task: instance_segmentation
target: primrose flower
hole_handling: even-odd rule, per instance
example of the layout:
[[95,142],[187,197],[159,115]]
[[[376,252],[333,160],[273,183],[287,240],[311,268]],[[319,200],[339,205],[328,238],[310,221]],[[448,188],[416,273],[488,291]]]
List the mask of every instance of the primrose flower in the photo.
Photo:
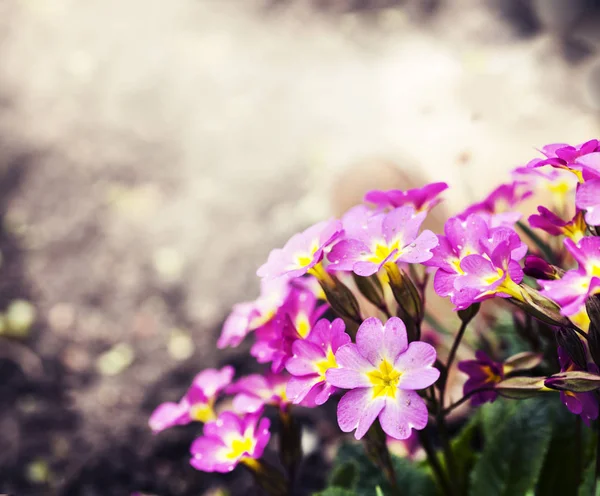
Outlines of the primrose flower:
[[575,191],[578,182],[576,177],[571,172],[547,166],[545,167],[522,167],[518,168],[513,171],[513,178],[517,181],[527,184],[530,188],[534,188],[538,191],[546,191],[552,194],[552,198],[558,208],[562,210],[566,206],[570,194]]
[[503,184],[495,189],[482,201],[474,204],[470,206],[457,216],[461,219],[466,219],[472,214],[478,214],[485,218],[490,227],[497,227],[501,226],[512,227],[521,218],[521,214],[513,210],[515,206],[530,196],[533,192],[526,187],[525,183],[518,181],[514,181],[511,183]]
[[419,234],[418,232],[427,212],[417,213],[412,206],[403,206],[384,214],[375,214],[366,219],[366,224],[363,229],[357,229],[344,239],[333,246],[328,256],[330,263],[329,270],[353,271],[356,275],[367,276],[377,273],[385,264],[391,264],[399,262],[414,263],[424,262],[432,256],[431,251],[438,243],[437,237],[430,231],[426,230]]
[[478,254],[469,255],[461,260],[460,265],[463,274],[455,280],[454,285],[458,292],[454,294],[451,300],[459,310],[464,309],[476,302],[495,297],[509,298],[514,297],[521,300],[521,292],[518,286],[523,279],[524,275],[519,263],[512,258],[512,252],[508,241],[502,241],[494,249],[488,257]]
[[537,280],[542,288],[541,294],[553,300],[561,307],[561,313],[566,316],[580,327],[586,330],[589,323],[585,305],[586,301],[590,296],[600,293],[600,237],[585,237],[576,244],[570,239],[564,239],[565,246],[579,264],[579,269],[567,271],[561,279],[553,280]]
[[532,227],[541,229],[554,236],[564,235],[576,242],[582,239],[585,235],[587,228],[582,212],[577,212],[573,218],[569,221],[565,221],[543,206],[538,206],[538,210],[539,214],[531,215],[528,220]]
[[226,389],[226,393],[231,394],[235,394],[233,401],[233,410],[238,413],[255,413],[261,411],[265,405],[270,405],[285,409],[289,402],[286,395],[286,388],[289,378],[283,375],[271,374],[262,375],[256,374],[251,374],[236,381]]
[[[457,217],[449,219],[444,226],[444,236],[439,236],[439,246],[433,249],[433,257],[423,265],[439,268],[434,277],[434,288],[437,294],[443,297],[449,296],[455,305],[460,292],[461,299],[468,294],[474,297],[482,294],[486,290],[482,284],[471,277],[459,282],[475,270],[472,262],[478,262],[479,268],[487,274],[482,277],[494,278],[494,284],[504,277],[505,271],[510,266],[516,279],[520,282],[517,262],[527,253],[527,247],[520,239],[518,235],[514,230],[504,227],[490,228],[485,218],[478,214],[472,214],[463,220]],[[499,267],[493,269],[492,255],[500,246],[504,247],[497,252],[496,261],[501,265],[505,262],[499,257],[500,253],[510,257],[506,262],[506,269]],[[474,302],[467,299],[463,302],[467,305]],[[470,291],[466,292],[465,287],[471,287]],[[496,288],[486,288],[491,291]]]
[[259,277],[270,279],[286,275],[290,278],[300,277],[313,269],[323,259],[325,251],[331,244],[343,234],[341,221],[333,219],[327,221],[322,221],[291,237],[282,249],[276,249],[272,250],[266,263],[261,266],[256,272]]
[[[598,417],[599,411],[598,402],[595,396],[594,392],[587,392],[577,393],[569,391],[560,391],[560,398],[563,404],[568,408],[571,413],[581,416],[586,425],[590,426],[592,420],[594,420]],[[561,368],[561,372],[582,370],[575,365],[562,347],[558,347],[558,357]],[[597,373],[598,371],[594,364],[590,364],[591,372]]]
[[255,357],[259,363],[272,362],[272,372],[277,373],[282,372],[286,361],[292,353],[292,343],[298,339],[305,339],[310,333],[313,326],[328,308],[327,304],[320,302],[312,292],[294,288],[290,292],[287,299],[279,309],[275,317],[269,324],[259,329],[255,333],[257,340],[251,349],[251,355]]
[[287,394],[291,401],[297,404],[307,400],[307,406],[324,404],[336,388],[327,382],[326,373],[329,369],[337,367],[335,355],[339,347],[351,342],[349,335],[345,333],[345,323],[339,318],[330,323],[326,318],[319,320],[306,340],[296,340],[292,345],[293,355],[286,363],[286,369],[292,375],[287,386]]
[[225,366],[221,370],[213,369],[207,369],[196,375],[190,387],[183,398],[177,403],[169,402],[159,405],[152,414],[148,423],[155,434],[173,426],[187,424],[193,421],[206,422],[215,419],[214,404],[218,395],[232,380],[234,373],[233,367]]
[[[503,364],[491,360],[487,354],[482,350],[478,350],[475,355],[476,360],[468,360],[462,361],[458,364],[458,368],[469,376],[463,387],[463,394],[466,395],[472,393],[472,391],[482,388],[492,388],[504,379],[504,369]],[[473,406],[478,406],[487,402],[493,402],[497,398],[498,393],[492,389],[475,393],[471,396],[470,403]]]
[[219,472],[224,473],[232,471],[239,462],[253,466],[253,461],[261,457],[270,437],[270,422],[267,418],[259,419],[260,414],[248,414],[241,418],[231,412],[225,411],[215,420],[204,425],[204,435],[196,439],[191,446],[190,450],[192,455],[191,464],[196,469],[207,472]]
[[383,325],[379,319],[373,318],[366,319],[359,328],[356,337],[356,344],[351,343],[341,346],[334,355],[339,368],[327,369],[326,379],[333,386],[351,390],[344,395],[338,405],[338,422],[342,432],[349,432],[356,429],[355,438],[362,438],[374,421],[378,418],[385,433],[394,439],[405,439],[409,437],[412,429],[420,430],[426,426],[428,419],[428,412],[424,401],[416,391],[430,386],[439,378],[440,372],[433,367],[436,357],[435,349],[429,344],[417,341],[408,343],[405,325],[398,317],[392,317]]
[[261,284],[261,294],[254,302],[246,302],[235,305],[232,312],[226,320],[223,327],[222,333],[217,343],[218,348],[224,348],[229,346],[234,347],[238,346],[247,334],[267,324],[272,320],[280,306],[284,303],[290,291],[290,286],[289,281],[285,278],[279,278],[271,280],[262,279]]
[[600,226],[600,179],[591,179],[580,185],[576,193],[576,206],[585,211],[585,220],[589,225],[596,226]]
[[374,190],[367,192],[363,200],[374,204],[379,208],[395,208],[407,205],[413,206],[417,212],[425,211],[429,211],[441,201],[439,195],[449,187],[445,182],[438,182],[429,184],[421,188],[410,189],[405,191],[399,190],[387,190],[389,191]]
[[575,174],[581,183],[583,179],[583,169],[590,167],[586,163],[586,156],[593,154],[600,150],[600,144],[598,140],[594,139],[576,146],[560,143],[552,144],[544,146],[540,151],[545,157],[544,159],[536,158],[529,162],[526,166],[534,168],[549,165],[556,168],[567,170]]

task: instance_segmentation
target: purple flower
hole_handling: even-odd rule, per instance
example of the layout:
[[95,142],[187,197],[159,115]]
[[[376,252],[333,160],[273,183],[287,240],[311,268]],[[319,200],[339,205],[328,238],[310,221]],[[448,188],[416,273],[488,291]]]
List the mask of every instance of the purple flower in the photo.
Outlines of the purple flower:
[[528,220],[532,227],[541,229],[554,236],[564,235],[577,242],[586,235],[587,226],[584,220],[582,212],[577,212],[573,218],[569,221],[565,221],[543,206],[538,206],[538,210],[539,214],[531,215]]
[[150,416],[149,425],[155,434],[173,426],[187,424],[193,421],[207,422],[215,418],[214,405],[218,395],[232,380],[234,373],[233,367],[225,366],[221,370],[213,369],[207,369],[197,374],[190,387],[183,398],[177,403],[169,402],[159,405]]
[[520,219],[521,214],[513,210],[515,206],[532,194],[531,190],[526,188],[525,182],[515,181],[514,182],[501,185],[492,191],[483,201],[474,204],[470,206],[457,216],[461,219],[466,219],[472,214],[478,214],[484,218],[490,227],[497,227],[501,226],[512,227]]
[[521,167],[513,170],[513,177],[517,182],[525,183],[531,188],[538,190],[547,191],[551,193],[556,201],[556,206],[562,209],[567,203],[567,199],[569,194],[575,191],[578,182],[575,176],[567,171],[548,166],[544,168]]
[[294,404],[304,402],[307,406],[322,405],[337,389],[326,380],[326,373],[329,369],[337,367],[335,355],[339,347],[351,342],[349,335],[345,333],[345,323],[339,318],[330,323],[326,318],[319,320],[306,340],[296,340],[292,345],[293,355],[286,363],[286,369],[292,375],[287,386],[287,395]]
[[265,405],[269,405],[276,406],[283,409],[289,404],[286,394],[286,388],[289,378],[283,375],[271,374],[261,375],[257,374],[253,374],[241,378],[229,386],[226,391],[229,394],[235,394],[233,401],[233,408],[236,413],[255,413],[261,411]]
[[470,255],[461,260],[460,267],[464,274],[455,279],[454,285],[457,291],[450,300],[455,304],[457,309],[464,309],[476,302],[495,297],[509,298],[514,297],[520,299],[521,295],[518,285],[522,280],[524,275],[519,263],[512,259],[512,253],[508,241],[502,241],[495,248],[489,257],[478,254]]
[[498,288],[505,282],[514,289],[508,278],[517,284],[523,279],[518,262],[525,254],[528,249],[514,230],[504,227],[490,228],[485,218],[477,214],[472,214],[464,220],[456,217],[447,221],[444,228],[445,236],[439,236],[439,246],[434,249],[432,258],[423,264],[438,268],[434,278],[434,288],[438,295],[445,297],[449,296],[452,302],[460,308],[464,308],[473,302],[491,297],[501,292]]
[[588,164],[586,157],[591,154],[593,155],[600,150],[599,141],[594,139],[576,146],[560,143],[552,144],[544,146],[540,151],[546,157],[543,159],[535,158],[527,164],[527,167],[541,167],[545,165],[549,165],[556,168],[567,170],[575,174],[581,182],[583,179],[583,169],[593,168],[593,164]]
[[[466,395],[472,393],[472,391],[483,388],[494,388],[495,385],[504,379],[504,372],[502,363],[494,362],[484,351],[478,350],[475,355],[476,360],[468,360],[462,361],[458,364],[458,368],[469,376],[463,387],[463,394]],[[494,389],[475,393],[471,397],[470,402],[472,406],[478,406],[487,402],[492,402],[497,398],[498,394]]]
[[600,179],[593,179],[587,181],[579,186],[576,195],[576,206],[581,209],[586,211],[585,216],[585,220],[589,225],[596,226],[600,226]]
[[408,344],[405,325],[399,318],[391,317],[384,326],[377,318],[366,319],[359,328],[356,337],[356,344],[352,343],[341,346],[334,356],[339,368],[331,368],[326,373],[326,379],[333,386],[351,390],[344,395],[338,405],[338,422],[342,431],[349,432],[356,429],[355,438],[362,438],[374,421],[378,418],[385,433],[394,439],[405,439],[409,437],[412,429],[422,430],[428,422],[428,413],[424,400],[415,392],[433,384],[439,378],[439,371],[433,367],[436,357],[435,349],[431,345],[417,341]]
[[261,294],[254,302],[246,302],[235,305],[232,312],[225,321],[221,335],[216,345],[221,349],[229,346],[234,347],[238,346],[247,334],[267,324],[272,320],[280,306],[283,304],[290,291],[290,286],[289,281],[285,278],[279,278],[272,280],[261,280]]
[[437,237],[430,231],[418,232],[426,214],[425,212],[417,213],[411,205],[397,208],[386,214],[375,214],[368,217],[360,229],[351,230],[345,239],[334,245],[328,256],[330,263],[329,270],[354,271],[357,275],[368,276],[378,272],[385,264],[398,262],[419,263],[428,260],[432,256],[431,249],[438,245]]
[[224,473],[232,471],[238,463],[246,463],[261,457],[270,437],[270,422],[267,418],[259,419],[261,414],[248,414],[241,418],[231,412],[225,411],[215,420],[204,425],[204,435],[196,439],[193,443],[190,450],[192,455],[191,464],[196,469],[207,472],[219,472]]
[[286,361],[292,354],[292,343],[298,339],[305,339],[310,333],[313,326],[328,308],[328,304],[320,303],[316,296],[311,292],[299,289],[292,289],[283,305],[279,309],[274,319],[268,324],[257,330],[255,334],[257,339],[251,350],[251,355],[255,357],[259,363],[272,362],[272,372],[277,373],[282,372]]
[[407,205],[413,206],[417,212],[425,211],[429,211],[441,201],[439,195],[449,187],[445,182],[438,182],[429,184],[421,188],[410,189],[405,191],[399,190],[387,190],[389,191],[374,190],[367,192],[363,201],[373,203],[379,208],[395,208]]
[[577,325],[586,330],[589,323],[585,305],[586,300],[592,295],[600,293],[600,237],[585,237],[576,244],[570,239],[564,239],[565,246],[579,264],[579,269],[567,271],[561,279],[555,280],[537,280],[542,288],[541,294],[555,301],[561,308],[561,313],[566,316]]
[[[569,391],[561,391],[560,394],[561,401],[565,404],[571,413],[581,416],[586,425],[590,426],[591,421],[596,419],[599,413],[597,400],[595,396],[594,392],[589,392],[577,393]],[[558,357],[561,368],[561,372],[582,370],[575,365],[562,347],[558,347]],[[597,373],[597,368],[594,364],[590,364],[590,372]]]
[[327,221],[322,221],[291,237],[282,249],[273,249],[269,255],[267,262],[256,271],[259,277],[270,279],[286,275],[290,278],[300,277],[313,269],[323,258],[325,250],[339,237],[343,234],[341,221],[333,219]]

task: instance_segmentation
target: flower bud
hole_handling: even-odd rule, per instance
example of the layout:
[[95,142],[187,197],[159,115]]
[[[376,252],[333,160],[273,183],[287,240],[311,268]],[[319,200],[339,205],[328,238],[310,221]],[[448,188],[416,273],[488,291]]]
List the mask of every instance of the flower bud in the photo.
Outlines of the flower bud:
[[409,341],[413,341],[419,339],[419,326],[422,319],[423,306],[420,294],[411,279],[394,263],[385,265],[389,280],[390,288],[399,307],[398,316],[405,322],[409,336]]
[[372,304],[379,308],[383,308],[385,305],[385,300],[383,288],[377,275],[372,275],[367,277],[359,276],[352,272],[352,274],[355,284],[363,296]]
[[588,347],[592,358],[596,365],[600,366],[600,298],[596,295],[595,295],[587,299],[586,306],[587,313],[590,319],[590,324],[588,332]]
[[546,261],[538,256],[534,255],[530,255],[526,257],[523,270],[526,275],[536,279],[551,280],[560,279],[564,273],[562,269],[550,264]]
[[340,281],[335,276],[328,274],[327,278],[321,278],[319,280],[328,302],[334,311],[341,317],[360,324],[362,320],[360,313],[360,308],[357,299],[349,288]]
[[558,346],[564,349],[573,362],[580,368],[585,370],[587,367],[586,350],[577,332],[570,328],[562,327],[556,333],[556,338]]

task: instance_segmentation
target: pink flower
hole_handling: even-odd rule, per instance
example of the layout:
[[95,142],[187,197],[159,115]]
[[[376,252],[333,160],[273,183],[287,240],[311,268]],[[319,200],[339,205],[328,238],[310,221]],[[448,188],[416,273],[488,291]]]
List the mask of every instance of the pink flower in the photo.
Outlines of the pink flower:
[[236,413],[255,413],[261,411],[265,405],[269,405],[276,406],[283,409],[289,403],[286,394],[286,388],[289,378],[287,376],[272,374],[267,374],[264,376],[257,374],[252,374],[238,380],[228,387],[226,391],[229,394],[236,394],[233,400],[233,408]]
[[197,374],[190,387],[183,398],[177,403],[169,402],[159,405],[150,416],[149,425],[155,434],[173,426],[187,424],[193,421],[206,422],[215,418],[214,405],[218,395],[232,380],[234,373],[233,367],[225,366],[221,370],[213,369],[207,369]]
[[387,190],[389,191],[374,190],[367,192],[364,198],[366,202],[374,203],[379,208],[395,208],[407,205],[413,206],[417,212],[425,211],[429,211],[441,201],[439,195],[448,188],[447,184],[443,182],[429,184],[421,188],[410,189],[405,191],[399,190]]
[[548,166],[544,168],[521,167],[513,170],[513,177],[517,182],[527,184],[530,188],[534,188],[540,190],[545,190],[560,198],[560,204],[563,206],[565,197],[570,193],[575,191],[578,181],[573,175],[567,171]]
[[540,151],[546,157],[543,159],[535,158],[527,164],[527,167],[541,167],[545,165],[549,165],[556,168],[567,170],[575,174],[581,182],[583,179],[583,169],[593,168],[593,164],[586,163],[588,154],[595,155],[600,149],[598,140],[594,139],[576,146],[560,143],[552,144],[544,146]]
[[279,309],[274,319],[269,324],[258,329],[255,333],[257,340],[251,349],[251,355],[255,357],[259,363],[272,362],[272,372],[277,373],[282,372],[286,361],[292,354],[292,343],[297,339],[305,339],[310,333],[313,326],[328,308],[327,304],[319,302],[316,296],[311,292],[299,289],[292,289],[283,305]]
[[422,430],[428,422],[428,413],[425,403],[415,390],[426,388],[433,384],[439,377],[439,371],[433,367],[436,357],[435,349],[431,345],[417,341],[408,344],[406,330],[403,322],[395,317],[391,317],[384,326],[378,318],[369,318],[362,323],[357,332],[356,344],[352,343],[341,346],[334,356],[339,368],[331,368],[326,373],[326,379],[333,386],[352,390],[345,394],[338,404],[338,422],[342,431],[349,432],[356,429],[355,438],[362,438],[374,421],[378,418],[384,431],[387,435],[396,439],[405,439],[409,437],[412,429]]
[[[441,297],[448,297],[460,308],[471,303],[494,295],[495,291],[506,279],[506,272],[509,268],[518,284],[522,278],[518,261],[526,254],[527,248],[514,230],[504,227],[490,228],[483,216],[472,213],[467,219],[452,218],[447,221],[444,228],[445,236],[439,236],[439,246],[433,250],[433,257],[423,265],[439,268],[434,277],[434,289]],[[501,259],[500,254],[508,256],[508,260]],[[486,285],[486,280],[494,282]],[[497,257],[491,258],[495,252]],[[493,291],[486,295],[486,291]],[[495,267],[495,263],[501,264]]]
[[325,319],[319,320],[306,340],[296,340],[292,345],[293,355],[286,363],[286,368],[292,376],[287,384],[287,395],[294,404],[304,402],[308,397],[307,406],[322,405],[337,389],[327,382],[326,373],[329,369],[338,367],[334,356],[339,347],[351,342],[350,337],[345,332],[345,325],[342,319],[338,318],[331,323]]
[[596,226],[600,226],[600,179],[591,179],[580,185],[576,193],[576,206],[581,209],[586,211],[585,216],[585,220],[589,225]]
[[215,420],[204,425],[204,435],[196,439],[193,443],[190,450],[192,455],[191,464],[196,469],[207,472],[219,472],[224,473],[232,471],[239,462],[245,463],[261,457],[270,437],[270,422],[267,418],[259,419],[260,414],[248,414],[241,418],[231,412],[224,412]]
[[254,302],[246,302],[235,305],[232,312],[225,321],[221,335],[216,345],[221,349],[229,346],[234,347],[238,346],[247,334],[267,324],[272,320],[280,306],[283,304],[290,291],[290,286],[289,281],[285,278],[279,278],[272,280],[261,280],[261,294]]
[[554,236],[564,235],[577,242],[586,235],[587,226],[584,220],[582,212],[577,212],[571,220],[565,221],[543,206],[538,206],[538,210],[539,214],[530,216],[528,220],[532,227],[541,229]]
[[472,254],[462,259],[460,265],[463,274],[454,281],[454,286],[458,291],[451,299],[458,309],[464,309],[474,303],[495,297],[507,298],[512,297],[520,298],[520,292],[518,285],[522,280],[524,275],[519,263],[512,258],[512,251],[508,241],[501,241],[489,255]]
[[338,238],[342,235],[342,222],[333,219],[328,221],[322,221],[291,237],[282,249],[276,249],[272,250],[266,263],[257,270],[257,275],[262,278],[271,279],[286,275],[290,278],[300,277],[308,272],[323,259],[325,250]]
[[[334,245],[328,256],[330,263],[329,270],[351,271],[361,276],[369,276],[379,271],[385,264],[401,262],[412,263],[421,263],[432,257],[431,250],[438,244],[437,237],[432,232],[427,230],[419,234],[420,227],[426,216],[425,212],[417,213],[411,205],[397,208],[386,214],[375,214],[365,219],[360,228],[353,229],[349,228],[346,238]],[[343,222],[348,222],[347,216]]]
[[592,295],[600,293],[600,237],[585,237],[576,244],[570,239],[564,239],[565,246],[579,264],[579,269],[567,271],[561,279],[555,280],[537,280],[542,288],[541,294],[555,301],[561,308],[561,313],[583,328],[589,324],[585,304],[587,299]]
[[518,181],[501,185],[492,191],[483,201],[474,204],[470,206],[457,216],[461,219],[466,219],[472,214],[478,214],[484,218],[490,227],[497,227],[501,226],[512,227],[520,219],[521,214],[513,210],[515,206],[533,194],[531,190],[527,188],[525,183]]

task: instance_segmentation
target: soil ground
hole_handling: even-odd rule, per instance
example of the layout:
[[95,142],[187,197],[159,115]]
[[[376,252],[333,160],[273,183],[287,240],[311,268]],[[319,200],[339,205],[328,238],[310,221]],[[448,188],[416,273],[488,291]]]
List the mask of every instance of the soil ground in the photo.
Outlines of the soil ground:
[[[146,419],[159,402],[178,399],[198,370],[234,361],[241,373],[251,368],[240,349],[215,353],[216,336],[231,304],[257,295],[256,266],[294,231],[357,202],[368,187],[404,187],[428,180],[447,180],[452,186],[446,209],[454,210],[483,195],[512,168],[534,156],[533,147],[556,141],[578,142],[598,135],[598,119],[586,101],[586,72],[595,61],[594,51],[549,35],[521,16],[516,24],[502,17],[490,2],[466,0],[432,3],[412,1],[396,2],[187,0],[166,5],[158,0],[25,1],[0,3],[0,310],[8,315],[16,299],[31,303],[36,320],[23,337],[0,337],[0,492],[18,495],[126,495],[136,490],[164,496],[198,496],[223,486],[240,495],[253,494],[249,479],[242,471],[223,477],[195,472],[186,461],[195,426],[151,436]],[[326,447],[319,444],[307,462],[298,494],[307,494],[323,485]],[[332,417],[308,412],[303,419],[313,432],[330,433]]]

